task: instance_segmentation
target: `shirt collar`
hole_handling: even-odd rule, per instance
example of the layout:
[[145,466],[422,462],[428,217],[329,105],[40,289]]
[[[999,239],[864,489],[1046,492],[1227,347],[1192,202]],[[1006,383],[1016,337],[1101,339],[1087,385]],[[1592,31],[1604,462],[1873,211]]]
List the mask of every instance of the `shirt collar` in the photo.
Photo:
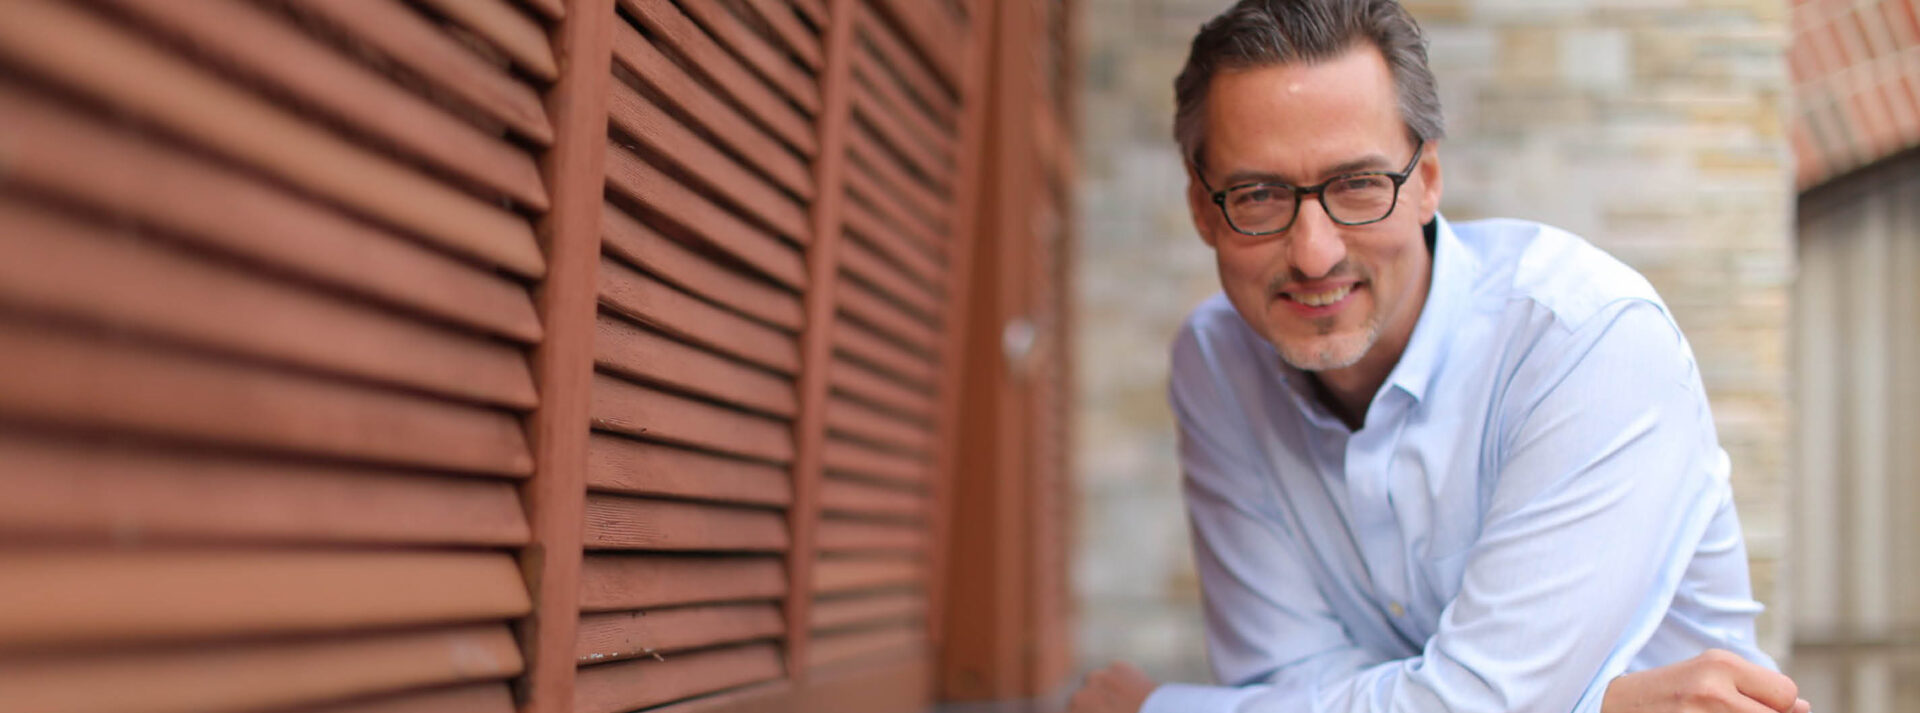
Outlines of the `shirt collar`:
[[1463,312],[1471,302],[1478,279],[1479,263],[1459,240],[1448,221],[1436,213],[1432,228],[1435,234],[1433,242],[1431,276],[1428,294],[1407,346],[1387,379],[1387,385],[1400,389],[1417,401],[1424,398],[1436,372],[1444,365],[1447,349]]

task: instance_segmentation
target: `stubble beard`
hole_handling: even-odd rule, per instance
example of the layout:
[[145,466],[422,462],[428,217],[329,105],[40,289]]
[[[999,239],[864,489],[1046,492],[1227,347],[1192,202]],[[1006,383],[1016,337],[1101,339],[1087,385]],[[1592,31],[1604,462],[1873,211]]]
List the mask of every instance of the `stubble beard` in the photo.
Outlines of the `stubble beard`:
[[1356,364],[1370,349],[1377,339],[1379,332],[1379,321],[1370,316],[1358,330],[1342,334],[1333,333],[1333,324],[1315,325],[1321,332],[1312,337],[1294,342],[1278,339],[1273,340],[1283,361],[1293,368],[1308,372],[1318,372],[1342,369]]

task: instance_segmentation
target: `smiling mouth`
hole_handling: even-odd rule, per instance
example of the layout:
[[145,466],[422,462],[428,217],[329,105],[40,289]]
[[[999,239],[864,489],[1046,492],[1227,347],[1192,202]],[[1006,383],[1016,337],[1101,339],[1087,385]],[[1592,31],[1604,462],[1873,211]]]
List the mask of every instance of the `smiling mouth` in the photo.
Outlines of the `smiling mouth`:
[[1290,291],[1281,293],[1285,298],[1309,307],[1322,307],[1334,304],[1345,298],[1357,287],[1357,283],[1350,283],[1333,289],[1317,292],[1306,292]]

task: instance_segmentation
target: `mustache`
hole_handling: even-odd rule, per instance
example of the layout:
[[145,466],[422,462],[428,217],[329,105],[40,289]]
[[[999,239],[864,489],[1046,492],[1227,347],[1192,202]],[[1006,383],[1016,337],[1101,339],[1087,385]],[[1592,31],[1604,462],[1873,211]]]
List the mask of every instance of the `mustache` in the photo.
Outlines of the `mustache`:
[[1271,295],[1290,290],[1295,285],[1301,283],[1331,280],[1353,280],[1359,282],[1370,282],[1370,275],[1364,270],[1344,260],[1325,273],[1317,277],[1309,276],[1295,268],[1290,267],[1286,273],[1276,275],[1269,281],[1267,293]]

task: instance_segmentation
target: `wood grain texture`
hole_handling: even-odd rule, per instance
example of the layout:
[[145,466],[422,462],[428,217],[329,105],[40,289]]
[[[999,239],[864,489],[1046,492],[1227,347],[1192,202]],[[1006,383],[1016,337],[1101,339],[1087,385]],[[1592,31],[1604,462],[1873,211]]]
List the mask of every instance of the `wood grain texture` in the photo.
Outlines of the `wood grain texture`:
[[796,294],[772,283],[721,265],[697,254],[691,249],[663,235],[618,207],[608,204],[604,221],[604,246],[607,253],[645,271],[656,278],[722,307],[789,332],[798,332],[804,320],[800,300]]
[[950,89],[957,86],[961,79],[964,43],[967,34],[956,20],[933,3],[922,0],[874,0],[875,17],[899,29],[900,36],[911,44],[936,72],[939,77]]
[[813,613],[812,625],[817,631],[868,626],[883,622],[920,622],[927,614],[925,594],[916,592],[885,592],[877,594],[823,599],[816,602]]
[[596,324],[595,363],[603,370],[629,378],[648,382],[774,416],[792,418],[798,410],[792,382],[778,375],[749,366],[652,331],[613,315],[603,315]]
[[198,51],[217,57],[225,68],[265,82],[400,150],[539,212],[550,208],[549,198],[532,156],[509,143],[482,131],[329,47],[267,11],[238,0],[200,0],[185,3],[162,0],[109,0],[109,4],[193,43]]
[[584,544],[588,549],[608,550],[781,552],[790,545],[784,519],[779,511],[648,499],[622,495],[590,494],[587,498]]
[[600,300],[606,307],[622,316],[698,345],[782,374],[793,374],[799,365],[796,340],[790,335],[747,319],[685,294],[617,261],[606,259],[601,261],[599,274]]
[[51,314],[183,342],[208,349],[514,408],[531,408],[537,400],[524,354],[512,345],[448,330],[323,294],[252,271],[198,258],[138,234],[115,233],[0,195],[0,303],[27,312]]
[[594,490],[645,495],[656,495],[767,506],[786,506],[792,501],[791,487],[786,470],[774,465],[724,457],[598,432],[591,437],[588,448],[587,485]]
[[8,707],[39,713],[229,713],[321,703],[439,685],[504,679],[520,673],[523,664],[510,630],[502,623],[433,630],[298,641],[199,646],[161,652],[134,651],[54,657],[36,657],[0,662],[0,690],[6,690]]
[[608,161],[608,185],[614,192],[656,213],[676,226],[680,234],[694,236],[717,247],[742,263],[790,288],[804,288],[807,279],[800,255],[774,235],[754,226],[693,192],[623,148],[610,145]]
[[454,22],[468,29],[511,58],[516,66],[543,80],[552,81],[558,78],[559,68],[545,32],[538,21],[525,15],[504,0],[421,0]]
[[[946,219],[929,216],[923,207],[901,196],[897,187],[882,187],[869,171],[863,167],[858,170],[849,171],[847,187],[854,199],[874,214],[876,223],[893,229],[912,246],[931,256],[943,255],[946,249]],[[921,289],[938,294],[946,286],[936,282],[921,284]]]
[[872,90],[865,86],[856,86],[852,100],[855,115],[892,156],[896,157],[933,185],[951,190],[952,157],[941,153],[936,146],[936,141],[917,134],[904,120],[881,103]]
[[772,30],[773,34],[782,44],[782,49],[794,56],[807,68],[818,71],[824,64],[819,38],[801,19],[796,7],[782,0],[747,0],[747,6]]
[[580,608],[586,612],[620,611],[689,604],[764,600],[782,597],[787,591],[787,580],[781,560],[776,557],[686,557],[596,553],[586,556],[582,567]]
[[187,137],[231,159],[246,163],[360,212],[406,230],[446,250],[530,277],[543,275],[546,265],[525,219],[457,190],[393,160],[351,143],[258,96],[234,86],[150,42],[118,28],[81,9],[47,0],[19,0],[0,4],[0,54],[31,71]]
[[684,3],[681,7],[711,36],[752,69],[756,75],[774,87],[785,97],[811,114],[820,114],[820,89],[811,73],[788,57],[717,1]]
[[919,423],[932,423],[935,414],[936,402],[931,395],[904,385],[897,381],[880,376],[865,368],[837,357],[830,369],[829,382],[835,392],[866,403]]
[[820,500],[823,513],[830,515],[851,515],[865,517],[876,517],[910,521],[924,519],[933,506],[926,493],[889,484],[883,484],[842,477],[829,476],[823,480]]
[[511,713],[515,710],[512,692],[508,684],[503,682],[464,685],[422,692],[358,699],[342,703],[296,709],[287,713]]
[[529,529],[510,482],[365,468],[316,465],[184,451],[102,446],[96,443],[0,434],[0,492],[0,535],[20,541],[42,540],[119,543],[305,543],[508,546],[526,543]]
[[0,649],[163,641],[227,636],[335,631],[510,618],[528,612],[528,596],[511,557],[500,553],[303,551],[299,550],[109,551],[57,549],[0,552],[0,571],[12,585],[0,588]]
[[671,394],[604,374],[597,374],[593,382],[591,415],[594,426],[609,431],[779,463],[791,462],[794,454],[792,435],[785,422],[716,406]]
[[813,592],[820,594],[844,593],[865,590],[923,585],[925,581],[925,568],[923,563],[916,560],[892,557],[835,557],[821,559],[814,565]]
[[621,7],[653,33],[656,42],[684,58],[684,63],[746,110],[754,120],[805,156],[812,157],[819,153],[818,137],[812,132],[812,121],[798,110],[704,32],[669,0],[620,0]]
[[817,545],[822,553],[901,553],[922,554],[926,552],[929,542],[925,528],[919,524],[849,519],[829,516],[819,522]]
[[785,629],[778,607],[770,603],[717,605],[596,614],[583,617],[576,657],[582,664],[606,662],[718,645],[778,637]]
[[733,209],[798,243],[807,243],[809,231],[804,208],[769,181],[761,177],[690,130],[653,103],[623,83],[615,82],[611,98],[610,115],[614,127],[666,158],[725,198]]
[[875,373],[894,380],[910,388],[930,392],[938,379],[938,372],[927,356],[914,353],[855,322],[843,321],[836,324],[833,333],[833,346],[838,353]]
[[906,167],[882,148],[878,141],[865,132],[855,132],[849,139],[849,147],[854,164],[864,175],[858,179],[862,183],[854,188],[863,195],[891,195],[912,214],[922,216],[920,222],[937,225],[954,211],[951,202],[953,194],[932,184],[908,171]]
[[348,217],[243,174],[105,125],[0,82],[0,112],[8,116],[8,131],[0,133],[0,149],[8,158],[8,181],[51,193],[112,214],[168,231],[174,239],[265,265],[291,276],[525,343],[538,340],[544,334],[527,291],[513,282]]
[[944,163],[951,165],[956,157],[955,133],[912,95],[899,75],[884,66],[875,54],[869,51],[855,52],[853,69],[860,87],[875,101],[874,108],[892,117],[906,128],[914,139],[925,146]]
[[[862,5],[856,17],[856,23],[863,51],[869,51],[880,66],[886,67],[900,76],[917,102],[928,108],[936,116],[955,122],[962,112],[960,98],[925,60],[921,52],[915,49],[891,26],[869,7]],[[966,35],[969,40],[979,34],[976,29],[970,28]]]
[[554,127],[537,91],[468,49],[435,24],[397,0],[283,0],[301,12],[324,21],[373,48],[392,61],[420,75],[440,90],[511,128],[516,133],[544,147],[553,144]]
[[810,666],[817,667],[885,656],[898,656],[903,652],[921,652],[929,646],[923,629],[917,622],[903,625],[853,631],[816,634],[817,642],[808,661]]
[[942,288],[935,283],[914,279],[897,265],[866,245],[864,240],[855,239],[847,241],[842,250],[843,268],[844,272],[873,291],[896,303],[916,318],[938,327],[944,309]]
[[162,349],[22,325],[0,319],[0,373],[35,375],[31,379],[0,379],[0,414],[33,422],[352,459],[388,464],[520,476],[532,470],[525,436],[515,418],[506,413],[239,364],[215,361]]
[[941,333],[936,327],[928,323],[928,318],[914,313],[910,308],[865,284],[851,282],[841,286],[836,293],[837,306],[842,315],[856,320],[900,343],[924,354],[938,353]]
[[694,77],[643,37],[630,25],[623,23],[615,30],[614,46],[616,62],[650,90],[652,95],[672,104],[684,116],[689,117],[732,154],[746,160],[790,192],[805,199],[815,195],[813,180],[802,155],[780,142],[771,131],[751,120],[728,100],[721,97],[712,86]]
[[579,713],[619,713],[729,688],[778,678],[782,672],[779,649],[770,643],[749,645],[678,655],[659,662],[650,658],[615,662],[587,667],[580,672],[573,710]]
[[940,288],[932,287],[943,281],[946,271],[940,260],[933,257],[928,248],[915,243],[899,229],[883,220],[866,205],[855,201],[849,201],[845,228],[880,254],[904,270],[909,279],[929,286],[923,289],[930,291]]
[[923,458],[929,457],[935,444],[931,430],[923,425],[903,421],[849,399],[829,398],[826,410],[826,425],[830,433],[861,441],[882,450]]

